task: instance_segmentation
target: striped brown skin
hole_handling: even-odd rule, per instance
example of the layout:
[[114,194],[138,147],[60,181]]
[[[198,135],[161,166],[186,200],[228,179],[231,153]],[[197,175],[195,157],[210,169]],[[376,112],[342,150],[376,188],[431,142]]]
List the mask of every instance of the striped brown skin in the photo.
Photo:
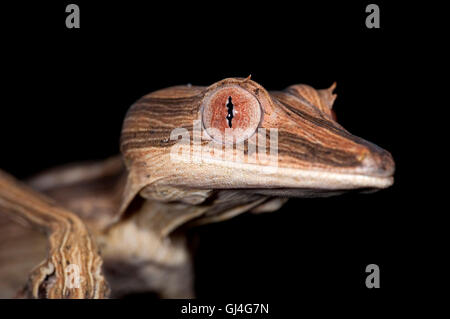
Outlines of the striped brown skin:
[[[139,291],[154,291],[165,297],[192,297],[192,262],[184,234],[186,228],[200,224],[221,221],[248,211],[257,213],[278,210],[289,196],[306,197],[322,197],[336,195],[349,189],[362,188],[383,188],[391,185],[394,163],[389,153],[375,145],[349,133],[334,120],[331,108],[336,95],[332,93],[335,85],[320,91],[306,85],[294,85],[281,92],[269,92],[251,79],[229,78],[207,87],[189,86],[177,86],[150,93],[138,101],[130,108],[124,121],[121,138],[122,155],[100,162],[76,164],[47,172],[30,181],[30,185],[52,198],[55,202],[29,188],[0,170],[0,213],[9,213],[14,219],[25,222],[45,232],[49,245],[48,259],[32,272],[23,297],[75,298],[94,298],[107,296],[107,287],[100,268],[103,259],[107,278],[112,288],[112,296],[117,297],[124,293]],[[195,161],[184,163],[171,161],[170,148],[178,142],[170,136],[175,128],[185,128],[191,137],[202,133],[202,109],[207,93],[229,86],[237,86],[249,92],[258,100],[262,111],[259,127],[268,131],[255,134],[259,139],[265,135],[269,146],[270,129],[278,129],[278,156],[266,154],[269,159],[276,160],[280,171],[264,172],[265,163],[251,164],[228,161],[209,162]],[[74,291],[65,286],[64,271],[68,261],[81,265],[81,275],[87,278],[82,288]],[[255,154],[251,151],[255,141],[253,137],[242,144],[244,162]],[[203,146],[211,145],[212,139],[204,134],[199,142]],[[191,159],[197,159],[200,154],[194,147]],[[97,252],[97,244],[101,251],[101,258]],[[232,150],[233,155],[241,154],[236,150]],[[11,250],[0,256],[11,254]],[[24,261],[22,267],[30,265]]]
[[[269,92],[255,82],[249,79],[229,78],[216,83],[208,87],[199,87],[179,86],[165,89],[151,93],[136,102],[130,109],[124,122],[121,139],[121,148],[127,168],[130,172],[126,194],[121,210],[125,209],[127,205],[136,194],[147,185],[156,183],[162,187],[168,186],[197,187],[202,184],[196,178],[188,179],[188,174],[194,171],[205,179],[216,179],[217,175],[208,174],[208,168],[200,165],[186,165],[171,162],[169,155],[171,147],[178,141],[169,139],[171,132],[176,128],[185,128],[192,138],[194,130],[193,122],[201,117],[203,99],[208,92],[232,85],[245,89],[255,96],[259,101],[264,114],[259,127],[269,129],[278,128],[278,167],[319,172],[328,172],[380,177],[388,177],[393,174],[394,163],[390,154],[377,146],[351,134],[333,120],[331,106],[336,96],[332,92],[336,84],[326,90],[316,90],[306,85],[294,85],[281,92]],[[273,186],[250,178],[246,180],[238,180],[231,177],[223,182],[225,188],[265,188]],[[201,145],[207,145],[211,139],[207,136],[202,136]],[[235,172],[241,172],[242,167],[237,163],[231,165]],[[253,168],[255,176],[260,175],[257,165]],[[250,155],[245,151],[244,162]],[[209,188],[223,188],[220,184]],[[243,148],[247,151],[248,146],[246,141]]]
[[[298,89],[308,86],[300,85],[293,86],[282,92],[267,92],[253,81],[245,80],[251,91],[257,95],[269,95],[266,106],[265,115],[270,117],[271,113],[276,113],[275,120],[269,119],[262,122],[261,128],[277,128],[279,133],[279,151],[282,156],[281,165],[288,167],[296,166],[311,168],[346,168],[352,169],[361,163],[360,157],[368,152],[374,152],[376,156],[383,157],[383,161],[391,162],[387,164],[392,167],[393,163],[389,153],[374,145],[349,133],[331,118],[331,108],[320,97],[325,95],[330,90]],[[185,128],[192,134],[192,122],[199,118],[201,112],[200,108],[203,96],[213,87],[204,88],[174,87],[147,95],[132,106],[125,119],[121,140],[121,149],[126,159],[139,161],[139,156],[153,151],[159,152],[158,148],[168,148],[177,142],[169,139],[172,130],[179,127]],[[228,79],[220,82],[219,86],[231,83],[242,85],[243,80],[235,79]],[[312,97],[304,92],[311,92],[315,93]],[[335,99],[331,97],[327,99],[331,101]],[[328,112],[324,112],[324,108],[328,108]]]
[[[48,257],[34,269],[29,278],[28,284],[22,294],[23,297],[68,298],[101,298],[107,295],[108,288],[101,271],[102,260],[97,250],[95,242],[81,219],[69,211],[56,205],[54,201],[32,190],[9,175],[0,171],[0,208],[3,213],[9,214],[12,218],[41,230],[48,236]],[[79,288],[72,288],[66,279],[68,275],[67,268],[70,264],[75,264],[79,267],[80,275],[85,279],[81,281]]]
[[277,93],[276,95],[289,117],[298,123],[311,123],[318,131],[321,129],[326,132],[323,136],[315,135],[321,143],[314,143],[299,134],[300,128],[295,135],[288,131],[281,131],[280,138],[287,141],[281,141],[281,145],[288,146],[285,148],[280,148],[280,152],[287,152],[286,157],[293,157],[306,161],[339,167],[348,167],[351,169],[361,164],[361,156],[369,152],[383,165],[378,172],[373,173],[387,176],[392,174],[394,165],[391,154],[372,143],[351,134],[343,128],[337,123],[332,120],[331,116],[316,117],[311,115],[306,112],[296,104],[290,104],[283,102],[284,98],[289,93]]
[[47,243],[46,236],[38,231],[28,227],[24,227],[4,214],[0,214],[0,298],[10,298],[16,296],[18,292],[26,286],[28,278],[28,274],[41,262],[45,259],[47,252]]
[[45,171],[27,180],[28,185],[37,190],[52,198],[60,205],[77,214],[84,222],[91,232],[97,232],[107,227],[114,215],[121,200],[126,172],[121,156],[115,156],[101,161],[91,161],[71,164],[58,167]]

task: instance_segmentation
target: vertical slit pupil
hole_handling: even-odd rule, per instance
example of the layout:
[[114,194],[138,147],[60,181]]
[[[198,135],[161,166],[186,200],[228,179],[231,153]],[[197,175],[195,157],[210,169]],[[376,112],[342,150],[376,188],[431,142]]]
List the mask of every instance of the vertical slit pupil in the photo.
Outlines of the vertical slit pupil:
[[228,101],[226,105],[228,112],[226,119],[228,120],[228,124],[231,129],[232,126],[232,120],[234,116],[233,113],[234,104],[233,106],[231,95],[230,97],[229,95],[228,100]]

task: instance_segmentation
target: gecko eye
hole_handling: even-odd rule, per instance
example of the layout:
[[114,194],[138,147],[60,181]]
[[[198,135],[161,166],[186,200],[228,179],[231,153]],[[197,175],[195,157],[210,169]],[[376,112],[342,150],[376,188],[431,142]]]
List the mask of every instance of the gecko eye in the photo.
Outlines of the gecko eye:
[[246,90],[237,86],[230,86],[217,89],[207,94],[202,105],[202,118],[203,126],[210,137],[219,142],[232,143],[236,143],[244,140],[252,136],[255,132],[261,120],[262,113],[260,104],[256,97]]

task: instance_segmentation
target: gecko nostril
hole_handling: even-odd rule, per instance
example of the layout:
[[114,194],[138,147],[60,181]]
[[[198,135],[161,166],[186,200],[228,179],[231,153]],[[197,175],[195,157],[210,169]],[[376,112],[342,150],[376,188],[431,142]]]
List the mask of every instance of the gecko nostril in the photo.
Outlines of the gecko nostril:
[[369,154],[369,152],[367,151],[363,151],[357,155],[357,159],[359,162],[363,162],[363,161]]
[[229,95],[226,106],[228,110],[228,114],[227,114],[226,118],[228,121],[228,125],[231,129],[232,125],[232,120],[234,116],[233,111],[234,106],[232,102],[232,97],[230,96]]

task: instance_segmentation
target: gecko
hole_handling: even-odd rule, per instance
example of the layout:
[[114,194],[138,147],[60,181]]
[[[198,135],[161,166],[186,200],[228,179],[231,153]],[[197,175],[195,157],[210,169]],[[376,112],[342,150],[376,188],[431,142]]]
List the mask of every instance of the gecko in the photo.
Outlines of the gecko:
[[306,84],[296,84],[280,91],[269,91],[249,78],[227,78],[207,86],[181,85],[158,90],[144,96],[129,108],[123,123],[120,141],[121,154],[104,160],[69,164],[45,171],[22,182],[0,169],[0,278],[2,294],[22,298],[116,298],[130,293],[151,292],[162,298],[194,298],[192,252],[185,237],[187,231],[200,225],[227,220],[243,213],[277,212],[290,197],[305,198],[335,196],[351,190],[369,191],[383,189],[392,185],[395,165],[390,153],[374,144],[350,133],[337,122],[332,107],[336,97],[334,84],[328,89],[316,89]]

